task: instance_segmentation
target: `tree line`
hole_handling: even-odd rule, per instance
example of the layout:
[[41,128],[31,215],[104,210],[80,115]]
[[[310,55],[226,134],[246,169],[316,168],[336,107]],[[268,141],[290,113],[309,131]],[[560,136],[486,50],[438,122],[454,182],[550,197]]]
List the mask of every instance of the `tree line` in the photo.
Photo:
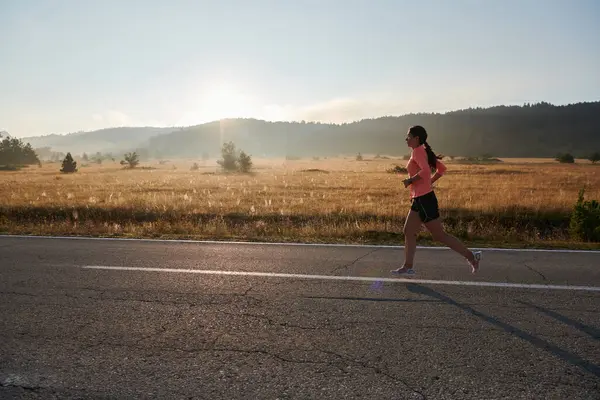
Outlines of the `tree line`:
[[[0,169],[9,170],[14,170],[24,166],[36,164],[41,166],[41,162],[35,150],[31,147],[30,143],[23,143],[21,139],[12,138],[7,135],[0,143]],[[253,164],[251,156],[242,150],[238,150],[232,141],[222,144],[221,153],[221,159],[217,160],[217,164],[225,171],[250,172]],[[78,171],[77,162],[69,151],[62,160],[60,172],[65,173],[73,173]],[[120,163],[125,168],[134,169],[140,164],[140,157],[138,153],[134,151],[125,153]],[[114,163],[115,159],[112,154],[103,156],[99,151],[91,158],[84,152],[81,158],[84,162],[92,160],[100,164],[103,159],[110,158]],[[191,169],[197,171],[198,167],[196,163]],[[54,153],[51,157],[55,157]]]
[[[139,160],[182,157],[207,159],[221,154],[223,145],[231,142],[244,149],[245,153],[261,157],[280,157],[293,158],[365,154],[400,156],[408,154],[403,138],[409,126],[417,124],[424,125],[430,135],[429,142],[435,151],[449,157],[461,156],[475,159],[484,155],[496,157],[552,157],[562,162],[570,162],[576,158],[586,158],[597,162],[600,149],[600,102],[578,103],[560,107],[543,102],[518,106],[501,106],[486,108],[472,108],[445,113],[424,113],[369,119],[343,124],[330,124],[307,122],[272,122],[253,119],[231,119],[185,128],[151,137],[145,144],[132,147]],[[0,146],[0,166],[37,164],[43,159],[58,162],[65,159],[65,153],[52,151],[48,146],[36,149],[4,133]],[[88,155],[84,153],[82,161],[99,163],[108,159],[115,161],[114,155],[97,153]]]
[[430,136],[429,142],[435,151],[449,156],[474,157],[489,153],[496,157],[553,157],[568,153],[578,158],[586,158],[595,151],[600,151],[600,102],[582,103],[560,106],[543,102],[518,106],[501,106],[486,108],[472,108],[445,113],[421,113],[361,120],[353,123],[333,124],[302,122],[272,122],[253,119],[233,119],[193,126],[150,138],[144,151],[152,157],[198,157],[201,152],[209,152],[212,156],[218,154],[222,143],[232,141],[250,153],[263,157],[304,157],[367,154],[383,154],[393,156],[399,156],[409,153],[403,139],[409,126],[419,124],[426,128]]

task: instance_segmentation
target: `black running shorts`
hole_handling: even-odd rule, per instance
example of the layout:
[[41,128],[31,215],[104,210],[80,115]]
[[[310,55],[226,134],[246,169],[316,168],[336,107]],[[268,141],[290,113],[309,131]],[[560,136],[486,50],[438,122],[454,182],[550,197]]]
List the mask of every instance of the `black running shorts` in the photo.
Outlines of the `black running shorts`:
[[432,221],[440,217],[437,197],[433,191],[421,196],[413,198],[412,201],[411,210],[418,212],[419,215],[422,222],[425,223]]

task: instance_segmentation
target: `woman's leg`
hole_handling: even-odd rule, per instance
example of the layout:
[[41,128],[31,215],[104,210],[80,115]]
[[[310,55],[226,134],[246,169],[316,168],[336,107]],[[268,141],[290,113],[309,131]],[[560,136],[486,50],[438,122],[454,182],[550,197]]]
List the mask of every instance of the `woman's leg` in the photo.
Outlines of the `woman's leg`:
[[445,232],[439,218],[424,224],[432,235],[433,239],[444,244],[461,255],[466,258],[471,265],[475,274],[479,267],[479,257],[470,250],[459,240],[455,237]]
[[417,238],[422,222],[417,211],[409,210],[405,223],[403,232],[405,237],[404,256],[404,262],[402,267],[392,272],[403,272],[401,271],[412,269],[416,250]]
[[420,218],[418,213],[413,210],[409,210],[405,223],[403,232],[405,239],[405,246],[404,248],[405,258],[403,266],[411,268],[413,267],[414,259],[417,243],[417,236],[420,230],[422,222]]

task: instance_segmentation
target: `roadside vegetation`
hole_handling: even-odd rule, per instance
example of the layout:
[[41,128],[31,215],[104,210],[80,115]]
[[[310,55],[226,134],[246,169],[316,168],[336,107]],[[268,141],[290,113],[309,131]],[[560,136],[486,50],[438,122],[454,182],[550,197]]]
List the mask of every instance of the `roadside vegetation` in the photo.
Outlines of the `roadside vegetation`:
[[[322,159],[315,157],[304,159],[255,159],[229,145],[222,159],[204,159],[140,161],[128,153],[125,167],[113,158],[102,163],[80,164],[75,173],[61,173],[61,163],[52,162],[0,172],[0,234],[64,235],[317,242],[401,244],[404,219],[410,205],[407,190],[401,186],[405,162],[401,157],[372,156],[366,155]],[[590,161],[577,159],[575,163],[562,163],[552,159],[512,160],[508,159],[466,160],[455,157],[448,162],[448,173],[436,186],[445,226],[452,233],[469,243],[482,246],[600,248],[600,233],[597,228],[600,193],[600,166]],[[430,243],[429,235],[422,231],[420,244]]]

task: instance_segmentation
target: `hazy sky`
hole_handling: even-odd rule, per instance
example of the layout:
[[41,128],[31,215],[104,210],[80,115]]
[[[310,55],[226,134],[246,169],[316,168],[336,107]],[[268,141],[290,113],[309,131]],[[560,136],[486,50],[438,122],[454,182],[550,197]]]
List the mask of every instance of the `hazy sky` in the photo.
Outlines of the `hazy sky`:
[[271,120],[312,120],[338,122],[423,111],[444,111],[466,107],[546,101],[556,104],[600,100],[600,0],[440,0],[436,1],[372,0],[121,0],[0,0],[0,129],[19,137],[121,126],[186,126],[228,117],[252,117]]

